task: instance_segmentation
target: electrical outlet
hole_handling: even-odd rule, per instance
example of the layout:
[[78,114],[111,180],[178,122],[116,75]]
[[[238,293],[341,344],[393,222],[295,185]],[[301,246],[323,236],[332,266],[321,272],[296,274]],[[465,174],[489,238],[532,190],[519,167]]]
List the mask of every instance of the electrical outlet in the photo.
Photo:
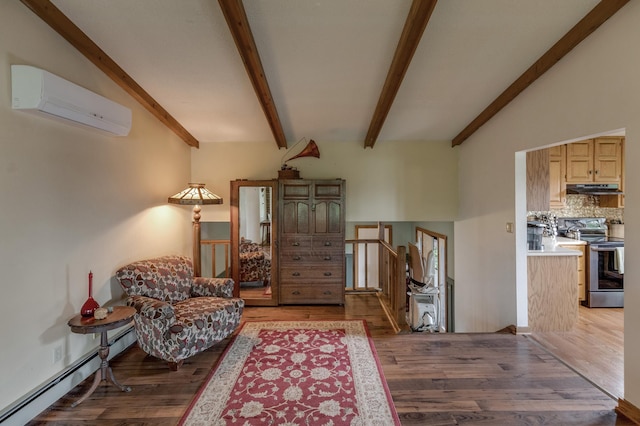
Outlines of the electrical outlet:
[[59,362],[62,360],[63,356],[63,349],[62,345],[61,345],[54,347],[53,358],[53,362],[54,364]]
[[513,223],[511,222],[507,222],[506,225],[506,232],[509,233],[513,233]]

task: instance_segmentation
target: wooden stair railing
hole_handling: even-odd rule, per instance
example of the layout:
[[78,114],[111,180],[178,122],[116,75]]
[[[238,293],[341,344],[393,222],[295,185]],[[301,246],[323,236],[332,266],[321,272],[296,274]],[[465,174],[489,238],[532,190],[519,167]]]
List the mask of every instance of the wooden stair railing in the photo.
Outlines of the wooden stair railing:
[[[211,247],[211,255],[210,259],[211,271],[210,277],[215,277],[219,275],[226,278],[230,277],[230,240],[201,240],[201,247]],[[224,267],[218,275],[217,272],[219,269],[216,264],[218,255],[217,248],[222,248],[224,251]],[[207,266],[208,268],[207,262],[203,262],[203,266]],[[203,271],[203,277],[204,275],[204,269]]]
[[406,247],[402,246],[398,246],[395,250],[386,242],[380,240],[380,270],[381,290],[378,295],[381,304],[392,326],[396,333],[409,330],[406,318]]
[[[376,291],[382,306],[393,328],[397,332],[409,330],[406,317],[406,246],[399,246],[395,249],[382,239],[366,240],[347,240],[346,244],[351,244],[354,248],[361,244],[365,245],[365,254],[367,245],[376,243],[379,247],[378,272],[378,283],[369,283],[369,279],[365,278],[365,286],[356,288],[355,279],[354,286],[346,291]],[[202,248],[210,247],[210,255],[209,262],[203,262],[203,277],[205,272],[211,264],[211,273],[206,275],[230,277],[230,240],[201,240]],[[218,251],[222,248],[224,252],[224,268],[220,268],[217,264],[220,256]],[[354,272],[358,265],[354,264]],[[381,228],[384,233],[384,225]]]

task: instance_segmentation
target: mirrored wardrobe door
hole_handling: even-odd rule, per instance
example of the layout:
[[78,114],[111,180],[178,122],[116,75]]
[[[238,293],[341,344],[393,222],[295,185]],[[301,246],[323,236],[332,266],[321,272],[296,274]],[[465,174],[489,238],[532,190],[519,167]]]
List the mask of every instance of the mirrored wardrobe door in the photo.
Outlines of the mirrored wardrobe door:
[[231,263],[232,277],[235,283],[234,295],[244,299],[246,304],[250,306],[274,306],[278,304],[278,290],[276,268],[277,257],[275,252],[276,220],[277,180],[237,180],[231,182]]

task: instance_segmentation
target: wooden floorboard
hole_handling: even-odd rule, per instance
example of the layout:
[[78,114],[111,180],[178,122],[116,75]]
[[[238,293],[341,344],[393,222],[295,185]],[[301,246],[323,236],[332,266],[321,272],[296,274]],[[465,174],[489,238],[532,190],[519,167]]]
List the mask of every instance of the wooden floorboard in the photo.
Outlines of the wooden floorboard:
[[[616,401],[561,362],[531,338],[504,333],[480,334],[395,334],[386,319],[375,295],[347,295],[345,306],[306,306],[246,308],[243,320],[293,320],[366,319],[402,425],[633,425],[614,413]],[[178,372],[171,372],[163,362],[146,355],[135,345],[113,360],[111,364],[119,381],[133,387],[130,393],[121,392],[114,387],[102,384],[95,393],[76,408],[70,408],[70,404],[90,386],[90,380],[85,381],[34,419],[30,425],[176,425],[196,393],[231,340],[227,340],[187,360]]]
[[615,398],[624,398],[624,308],[589,308],[581,306],[579,312],[579,319],[572,331],[564,332],[534,332],[531,336],[554,355]]

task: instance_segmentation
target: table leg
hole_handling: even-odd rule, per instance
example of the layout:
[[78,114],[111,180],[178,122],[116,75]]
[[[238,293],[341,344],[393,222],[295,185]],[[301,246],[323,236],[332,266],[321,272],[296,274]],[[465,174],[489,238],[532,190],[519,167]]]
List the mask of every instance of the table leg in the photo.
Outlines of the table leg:
[[111,383],[118,387],[121,391],[125,392],[129,392],[131,391],[131,387],[124,385],[120,384],[115,378],[111,367],[108,367],[109,378],[110,378]]
[[70,405],[72,409],[81,403],[93,393],[100,383],[101,381],[101,376],[100,371],[97,371],[94,376],[94,379],[92,384],[88,391],[81,397]]
[[102,381],[110,381],[121,390],[125,392],[130,392],[131,388],[128,386],[121,385],[115,378],[108,361],[109,349],[107,333],[105,330],[101,334],[101,341],[98,353],[101,360],[101,365],[99,371],[96,371],[93,383],[86,393],[71,405],[72,409],[81,403],[93,393]]

